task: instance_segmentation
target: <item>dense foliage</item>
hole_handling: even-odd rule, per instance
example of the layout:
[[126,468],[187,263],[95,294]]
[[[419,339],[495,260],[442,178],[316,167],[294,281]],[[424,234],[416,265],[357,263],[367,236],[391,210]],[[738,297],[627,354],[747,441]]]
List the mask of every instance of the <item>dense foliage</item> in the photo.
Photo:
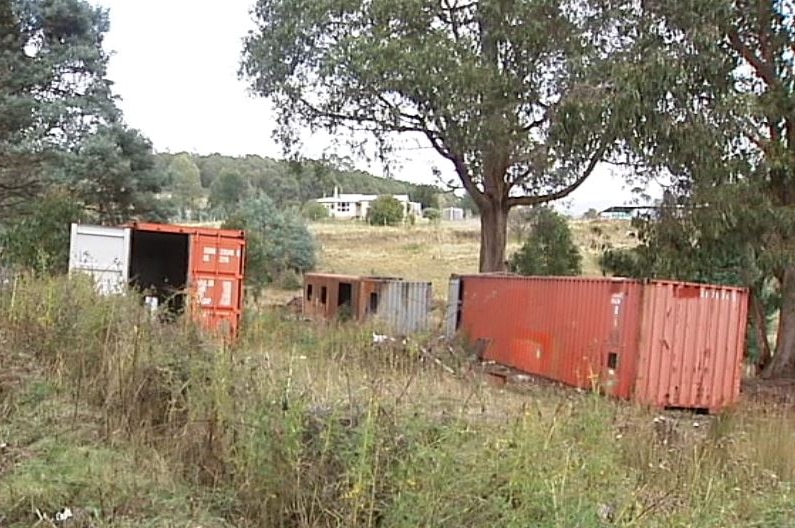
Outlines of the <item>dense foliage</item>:
[[308,201],[302,209],[302,216],[308,220],[313,221],[317,221],[329,218],[330,214],[328,208],[322,204],[315,201]]
[[[713,275],[720,262],[741,260],[736,266],[752,270],[751,276],[742,276],[742,282],[752,288],[754,307],[764,305],[764,291],[758,284],[772,286],[781,303],[775,352],[763,371],[766,376],[795,376],[795,167],[795,69],[792,62],[795,45],[795,13],[792,2],[764,0],[752,2],[686,0],[678,2],[627,3],[626,15],[633,19],[640,51],[632,76],[637,98],[647,103],[634,109],[637,120],[623,135],[632,154],[626,161],[655,177],[668,177],[691,211],[686,213],[690,243],[674,250],[689,262],[716,262],[703,276]],[[754,309],[754,318],[758,336],[763,337],[764,310]],[[658,247],[650,247],[651,254],[658,252]]]
[[105,78],[107,57],[101,45],[103,33],[108,29],[108,14],[82,0],[0,0],[0,208],[11,208],[36,195],[45,183],[44,165],[57,161],[61,153],[76,146],[100,125],[117,119],[117,111],[111,98],[109,81]]
[[86,211],[73,198],[69,193],[59,189],[53,189],[46,195],[28,202],[16,220],[0,231],[0,264],[5,267],[15,267],[31,270],[39,274],[52,273],[65,273],[68,267],[69,255],[70,229],[71,223],[85,220],[87,216]]
[[567,196],[581,184],[614,147],[618,124],[632,108],[624,103],[634,89],[614,74],[632,55],[625,50],[630,43],[614,37],[628,31],[621,24],[622,10],[610,11],[615,4],[596,1],[564,2],[541,0],[454,2],[424,0],[322,1],[309,5],[303,0],[258,0],[255,10],[258,27],[245,41],[242,70],[255,92],[272,100],[279,112],[283,144],[292,148],[301,125],[337,132],[341,129],[371,132],[385,149],[396,133],[415,134],[445,159],[475,203],[482,217],[480,270],[495,271],[504,268],[508,211],[515,206],[538,204]]
[[264,195],[260,194],[245,199],[237,210],[223,224],[224,228],[245,230],[247,239],[246,252],[246,280],[256,297],[265,285],[281,279],[288,273],[298,273],[312,270],[316,263],[316,243],[302,219],[295,212],[280,210],[271,199]]
[[628,249],[609,248],[600,256],[599,263],[603,273],[622,277],[673,279],[694,282],[749,287],[752,295],[748,345],[748,356],[761,368],[770,358],[771,353],[768,341],[768,329],[775,313],[780,307],[779,295],[767,276],[757,267],[753,253],[736,230],[723,230],[717,231],[708,224],[712,214],[707,211],[695,211],[688,209],[662,209],[656,213],[633,220],[639,239],[639,246]]
[[379,197],[370,204],[367,213],[367,222],[374,225],[393,226],[398,225],[404,220],[405,213],[403,204],[393,196],[385,195]]
[[509,267],[511,271],[524,275],[537,276],[569,276],[582,274],[582,258],[573,240],[567,219],[563,216],[551,209],[546,207],[533,208],[529,220],[529,233],[521,248],[512,256],[509,262]]

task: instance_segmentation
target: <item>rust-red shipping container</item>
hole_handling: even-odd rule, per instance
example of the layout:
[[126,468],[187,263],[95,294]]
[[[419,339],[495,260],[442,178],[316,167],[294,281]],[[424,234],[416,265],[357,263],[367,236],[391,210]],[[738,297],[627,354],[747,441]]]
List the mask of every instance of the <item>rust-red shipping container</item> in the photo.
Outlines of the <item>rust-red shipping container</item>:
[[[136,247],[136,236],[145,240],[144,235],[148,234],[149,239],[157,244],[158,236],[163,251],[167,252],[166,246],[171,246],[171,260],[177,273],[186,270],[185,284],[192,302],[192,310],[206,328],[236,335],[242,317],[244,294],[245,234],[242,230],[229,230],[213,228],[150,223],[133,223],[133,253]],[[178,254],[174,251],[178,246],[182,249]]]
[[746,331],[748,292],[741,288],[667,281],[643,281],[624,279],[499,276],[483,274],[451,277],[448,313],[448,334],[459,332],[481,348],[482,358],[581,388],[598,387],[607,394],[657,407],[696,409],[716,412],[736,402],[739,396]]
[[[361,304],[367,293],[363,291],[361,277],[349,275],[326,273],[305,273],[304,280],[303,313],[309,316],[314,316],[326,319],[332,319],[338,316],[347,315],[356,320],[362,320],[366,314],[366,307]],[[341,313],[348,310],[347,314]]]
[[150,223],[133,223],[120,227],[113,227],[73,224],[70,251],[70,270],[86,272],[95,278],[101,293],[122,293],[129,284],[178,314],[188,310],[209,330],[235,335],[238,330],[243,308],[243,287],[245,252],[245,236],[244,231]]
[[345,316],[358,321],[369,319],[379,320],[386,326],[385,330],[403,335],[407,335],[427,329],[429,321],[432,302],[432,286],[430,282],[407,281],[400,278],[367,276],[342,275],[330,273],[306,273],[304,279],[303,314],[331,320],[340,316]]

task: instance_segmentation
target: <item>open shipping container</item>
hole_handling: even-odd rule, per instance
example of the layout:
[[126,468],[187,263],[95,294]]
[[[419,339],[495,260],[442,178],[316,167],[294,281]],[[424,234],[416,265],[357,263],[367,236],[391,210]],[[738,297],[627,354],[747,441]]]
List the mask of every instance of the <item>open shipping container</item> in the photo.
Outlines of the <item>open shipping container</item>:
[[181,314],[190,308],[191,312],[207,329],[235,335],[238,330],[242,313],[245,251],[245,236],[243,231],[147,223],[134,223],[118,227],[71,224],[69,273],[83,272],[93,277],[100,292],[104,294],[124,293],[130,285],[155,300],[170,313]]
[[492,275],[466,275],[451,277],[447,313],[447,331],[449,336],[459,333],[476,346],[484,359],[584,389],[597,387],[607,394],[651,406],[717,412],[735,403],[739,395],[746,335],[748,292],[741,288],[667,281],[642,281],[625,279],[525,277]]
[[384,323],[388,331],[403,335],[407,335],[426,330],[428,326],[432,304],[432,283],[407,281],[399,278],[344,275],[325,273],[306,273],[304,277],[303,311],[305,315],[330,320],[338,318],[347,318],[359,321],[374,320]]

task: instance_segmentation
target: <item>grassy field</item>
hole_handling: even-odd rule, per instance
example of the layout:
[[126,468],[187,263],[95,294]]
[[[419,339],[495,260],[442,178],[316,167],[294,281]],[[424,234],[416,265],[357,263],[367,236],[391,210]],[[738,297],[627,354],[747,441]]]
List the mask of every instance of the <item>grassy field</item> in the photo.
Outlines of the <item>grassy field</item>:
[[[405,344],[372,345],[371,327],[308,323],[277,307],[247,312],[242,340],[231,349],[202,337],[188,321],[166,326],[154,323],[132,299],[95,297],[88,284],[56,278],[18,281],[0,293],[0,527],[50,526],[57,511],[69,507],[74,518],[63,526],[130,527],[558,527],[795,527],[795,456],[793,408],[788,399],[745,398],[739,407],[719,417],[659,412],[541,383],[497,385],[484,376],[463,348],[444,343],[435,336],[419,336]],[[320,224],[312,226],[322,245],[321,269],[337,272],[391,274],[434,281],[438,295],[450,272],[475,271],[478,244],[472,224],[368,229],[350,225]],[[576,237],[587,249],[609,235],[617,243],[631,243],[626,226],[611,224],[597,234],[592,225],[575,224]]]
[[[460,222],[423,223],[412,226],[391,227],[371,226],[351,221],[332,221],[311,224],[310,228],[320,245],[318,270],[327,272],[401,277],[412,280],[431,281],[436,299],[445,299],[448,281],[452,273],[475,273],[478,269],[479,243],[479,222],[476,218]],[[629,222],[617,221],[589,221],[573,220],[571,224],[573,235],[583,257],[583,271],[586,276],[601,276],[597,261],[602,245],[608,243],[616,247],[625,247],[634,243]],[[291,292],[271,291],[271,301],[283,302],[293,296]],[[510,234],[508,248],[508,256],[521,246],[515,232]]]

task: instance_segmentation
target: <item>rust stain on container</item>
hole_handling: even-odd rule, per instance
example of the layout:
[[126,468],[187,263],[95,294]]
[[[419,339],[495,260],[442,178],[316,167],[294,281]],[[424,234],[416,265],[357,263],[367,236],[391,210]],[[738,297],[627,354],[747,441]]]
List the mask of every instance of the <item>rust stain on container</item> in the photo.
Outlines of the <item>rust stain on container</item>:
[[432,299],[431,283],[406,281],[400,278],[388,277],[373,277],[324,273],[306,273],[304,277],[303,304],[303,313],[308,316],[321,318],[329,320],[337,318],[361,321],[373,319],[382,321],[390,331],[405,335],[425,330],[429,322]]
[[662,281],[647,282],[622,279],[528,277],[484,275],[453,276],[448,311],[448,334],[460,331],[471,341],[487,343],[482,357],[511,367],[585,389],[596,388],[612,396],[654,406],[699,409],[716,412],[734,403],[739,395],[747,316],[747,290],[740,288]]

